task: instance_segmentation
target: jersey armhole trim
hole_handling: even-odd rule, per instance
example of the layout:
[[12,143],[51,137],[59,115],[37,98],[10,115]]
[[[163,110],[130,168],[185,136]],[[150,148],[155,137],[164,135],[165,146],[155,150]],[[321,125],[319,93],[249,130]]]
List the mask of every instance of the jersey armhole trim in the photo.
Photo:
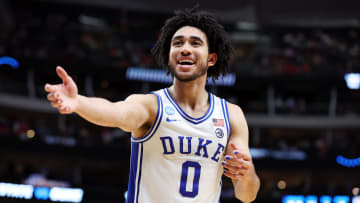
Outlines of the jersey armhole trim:
[[228,111],[227,102],[223,99],[221,99],[221,103],[222,109],[224,115],[225,123],[228,135],[228,139],[229,139],[231,131],[231,128],[229,115]]
[[160,124],[162,119],[163,109],[162,99],[161,98],[157,93],[153,92],[152,92],[157,98],[157,113],[155,121],[150,130],[141,138],[133,138],[135,137],[131,136],[131,141],[134,142],[144,142],[148,140],[154,135],[158,128]]

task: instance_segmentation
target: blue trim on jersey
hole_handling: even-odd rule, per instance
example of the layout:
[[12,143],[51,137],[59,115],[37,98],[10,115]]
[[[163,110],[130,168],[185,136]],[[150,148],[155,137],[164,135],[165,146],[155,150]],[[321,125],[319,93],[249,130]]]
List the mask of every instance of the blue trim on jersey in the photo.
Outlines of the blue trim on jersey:
[[226,116],[229,128],[229,135],[230,137],[231,130],[231,126],[229,114],[228,109],[227,103],[224,99],[224,103],[226,112]]
[[210,101],[210,105],[208,110],[206,114],[198,118],[194,118],[192,117],[182,110],[182,109],[172,97],[167,87],[166,89],[165,87],[164,92],[166,96],[170,102],[175,108],[182,117],[186,120],[194,124],[198,124],[203,122],[207,120],[211,115],[214,109],[214,96],[209,92]]
[[136,203],[138,203],[139,199],[138,201],[139,196],[141,176],[142,165],[143,149],[143,145],[144,144],[140,143],[140,151],[141,149],[140,156],[140,165],[138,178],[137,189]]
[[228,139],[230,137],[231,129],[230,121],[228,111],[227,104],[225,100],[223,99],[221,99],[221,104],[224,116],[225,122],[226,127],[228,135]]
[[158,128],[161,122],[162,118],[163,110],[163,106],[161,98],[158,94],[154,93],[151,94],[155,94],[153,95],[157,96],[158,103],[157,106],[157,115],[155,121],[150,130],[146,133],[144,137],[138,138],[131,137],[131,141],[136,142],[145,142],[151,138],[154,135]]
[[[139,184],[139,182],[140,178],[138,177],[137,177],[138,164],[139,158],[139,148],[140,144],[138,143],[132,142],[131,149],[131,155],[130,168],[130,172],[128,186],[128,194],[127,198],[126,203],[134,203],[135,199],[136,196],[137,198],[137,194],[135,194],[136,190],[136,184],[137,182]],[[142,152],[141,150],[140,163],[141,163],[142,156]],[[139,185],[138,186],[137,188],[139,188]],[[138,182],[137,180],[139,178]]]

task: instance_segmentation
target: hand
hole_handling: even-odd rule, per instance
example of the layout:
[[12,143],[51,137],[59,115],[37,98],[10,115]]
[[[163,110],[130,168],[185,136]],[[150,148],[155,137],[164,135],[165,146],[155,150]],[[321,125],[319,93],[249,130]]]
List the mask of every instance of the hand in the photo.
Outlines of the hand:
[[62,83],[53,85],[47,84],[45,86],[45,91],[49,93],[46,98],[51,102],[51,104],[53,107],[58,109],[61,114],[69,114],[75,111],[77,106],[77,101],[76,99],[78,95],[78,89],[76,84],[75,83],[62,67],[58,66],[56,70],[57,75],[62,79]]
[[241,153],[234,144],[230,144],[230,145],[233,150],[233,155],[226,155],[224,161],[223,160],[222,164],[224,167],[224,175],[232,179],[237,180],[241,180],[245,178],[246,178],[249,173],[250,168],[252,167],[252,163],[250,155],[249,155],[245,153]]

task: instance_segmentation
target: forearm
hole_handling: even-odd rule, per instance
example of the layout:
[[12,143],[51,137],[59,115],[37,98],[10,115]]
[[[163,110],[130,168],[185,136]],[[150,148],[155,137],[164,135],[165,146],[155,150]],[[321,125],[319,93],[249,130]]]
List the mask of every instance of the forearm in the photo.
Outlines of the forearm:
[[116,115],[115,110],[115,104],[105,99],[92,97],[92,98],[79,95],[78,95],[76,99],[77,101],[75,112],[83,118],[93,123],[101,126],[112,127],[117,127],[119,121],[119,115]]
[[63,68],[57,67],[56,72],[63,82],[55,85],[46,84],[44,90],[48,92],[47,99],[51,102],[51,106],[58,109],[59,113],[64,114],[69,114],[75,112],[83,118],[95,124],[108,127],[118,127],[126,131],[133,131],[138,129],[148,123],[151,123],[156,111],[153,107],[157,106],[157,97],[153,95],[130,95],[126,100],[114,103],[102,98],[92,98],[83,96],[78,94],[78,90],[76,84]]
[[236,198],[240,200],[244,203],[249,203],[255,200],[259,189],[260,187],[260,181],[258,177],[255,172],[254,167],[247,178],[242,180],[233,180],[234,190]]

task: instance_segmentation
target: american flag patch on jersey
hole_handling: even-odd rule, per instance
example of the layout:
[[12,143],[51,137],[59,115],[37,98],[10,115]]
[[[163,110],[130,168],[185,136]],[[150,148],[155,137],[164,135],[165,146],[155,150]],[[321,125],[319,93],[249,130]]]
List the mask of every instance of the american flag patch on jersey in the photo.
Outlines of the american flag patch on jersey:
[[224,127],[224,119],[219,119],[213,118],[213,126],[217,126]]

